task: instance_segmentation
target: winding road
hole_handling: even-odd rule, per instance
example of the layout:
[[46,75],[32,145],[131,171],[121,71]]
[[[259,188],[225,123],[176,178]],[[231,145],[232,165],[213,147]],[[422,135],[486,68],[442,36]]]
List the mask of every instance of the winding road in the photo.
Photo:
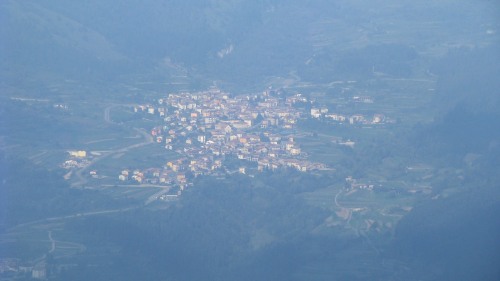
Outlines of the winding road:
[[340,189],[338,193],[335,196],[334,200],[336,207],[343,209],[341,210],[346,210],[348,212],[348,216],[346,222],[350,227],[350,223],[352,216],[352,210],[348,208],[341,206],[338,202],[338,198],[342,192],[344,190]]
[[[93,165],[100,161],[113,155],[121,153],[125,153],[133,149],[152,144],[155,142],[152,136],[142,129],[136,128],[132,128],[142,136],[144,140],[142,142],[106,152],[106,153],[92,159],[88,165],[77,170],[74,174],[78,180],[72,183],[70,187],[82,187],[88,182],[87,178],[83,176],[86,171],[90,170]],[[111,124],[115,124],[111,119],[111,114],[110,112],[112,108],[120,106],[132,106],[127,104],[116,104],[105,107],[103,117],[105,122]]]
[[53,253],[55,251],[56,247],[56,241],[53,239],[52,234],[52,230],[49,230],[48,233],[48,237],[51,243],[51,250],[50,248],[49,253]]
[[141,207],[139,206],[136,206],[132,207],[124,208],[105,210],[95,211],[79,213],[69,215],[54,217],[45,218],[19,224],[7,230],[9,232],[18,228],[35,225],[43,223],[50,223],[59,221],[64,220],[84,217],[89,216],[93,216],[98,215],[115,213],[128,211]]

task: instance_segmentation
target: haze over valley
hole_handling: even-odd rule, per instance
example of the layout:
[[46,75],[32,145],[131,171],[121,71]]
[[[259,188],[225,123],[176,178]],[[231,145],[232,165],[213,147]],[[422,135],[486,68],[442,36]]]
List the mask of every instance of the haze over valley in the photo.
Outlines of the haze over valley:
[[223,1],[106,1],[8,0],[0,2],[0,243],[0,280],[481,280],[500,279],[500,225],[496,216],[500,210],[500,51],[500,5],[492,1],[295,0]]

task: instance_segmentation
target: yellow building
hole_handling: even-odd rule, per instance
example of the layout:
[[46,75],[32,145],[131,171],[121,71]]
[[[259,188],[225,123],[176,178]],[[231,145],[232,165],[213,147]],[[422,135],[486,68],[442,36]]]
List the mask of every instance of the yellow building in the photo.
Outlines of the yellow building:
[[86,151],[82,151],[84,150],[80,151],[69,151],[67,152],[71,155],[70,156],[74,157],[83,158],[87,156],[87,155]]

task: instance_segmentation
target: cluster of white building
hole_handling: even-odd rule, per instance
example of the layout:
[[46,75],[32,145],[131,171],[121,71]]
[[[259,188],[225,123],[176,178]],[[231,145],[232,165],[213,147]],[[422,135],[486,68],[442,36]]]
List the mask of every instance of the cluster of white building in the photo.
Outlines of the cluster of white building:
[[375,114],[371,117],[360,114],[347,115],[336,113],[328,113],[328,108],[320,108],[314,107],[310,109],[310,114],[312,118],[329,120],[339,123],[347,123],[352,125],[357,124],[366,124],[364,125],[373,124],[382,124],[387,122],[389,120],[382,114]]
[[[234,156],[238,159],[256,163],[259,170],[289,167],[302,171],[325,168],[324,164],[314,163],[306,160],[306,156],[295,141],[293,130],[296,126],[298,119],[307,115],[303,110],[293,105],[299,102],[308,102],[307,98],[299,94],[286,97],[275,91],[266,91],[259,94],[232,96],[217,89],[212,89],[202,92],[169,94],[166,98],[158,100],[158,105],[136,106],[133,111],[159,115],[165,123],[152,129],[151,133],[158,143],[162,143],[166,149],[173,150],[183,156],[179,159],[168,163],[158,175],[159,182],[168,180],[161,180],[163,175],[169,172],[176,172],[175,178],[187,170],[195,176],[220,173],[220,169],[226,156]],[[241,166],[240,172],[246,172],[245,168]],[[139,181],[145,180],[142,176]]]

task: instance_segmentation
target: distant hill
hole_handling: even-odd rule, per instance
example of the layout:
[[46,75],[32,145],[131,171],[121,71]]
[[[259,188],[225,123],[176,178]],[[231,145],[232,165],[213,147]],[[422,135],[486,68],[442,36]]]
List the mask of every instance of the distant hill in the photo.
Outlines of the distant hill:
[[[131,74],[157,73],[158,83],[171,81],[182,69],[182,74],[203,81],[217,81],[232,88],[259,88],[273,81],[273,77],[285,77],[313,82],[330,82],[336,79],[369,78],[374,70],[398,77],[409,75],[414,67],[412,60],[422,55],[435,57],[452,46],[469,45],[489,39],[486,33],[488,26],[494,29],[494,11],[489,3],[471,4],[466,1],[396,1],[390,0],[368,1],[333,1],[315,0],[306,2],[297,0],[283,2],[276,0],[242,1],[210,1],[150,0],[139,2],[130,0],[118,1],[103,0],[79,1],[34,0],[20,1],[7,0],[0,3],[0,36],[8,39],[1,43],[2,78],[9,85],[19,74],[43,81],[43,75],[52,75],[57,79],[78,79],[82,82],[128,80]],[[466,11],[470,15],[482,15],[465,23],[457,16]]]
[[397,239],[396,246],[403,259],[413,264],[412,277],[421,280],[497,280],[500,276],[500,246],[498,242],[500,231],[497,215],[500,211],[500,195],[497,183],[493,186],[482,188],[477,186],[475,192],[467,192],[442,200],[430,201],[417,207],[399,223],[397,231]]

